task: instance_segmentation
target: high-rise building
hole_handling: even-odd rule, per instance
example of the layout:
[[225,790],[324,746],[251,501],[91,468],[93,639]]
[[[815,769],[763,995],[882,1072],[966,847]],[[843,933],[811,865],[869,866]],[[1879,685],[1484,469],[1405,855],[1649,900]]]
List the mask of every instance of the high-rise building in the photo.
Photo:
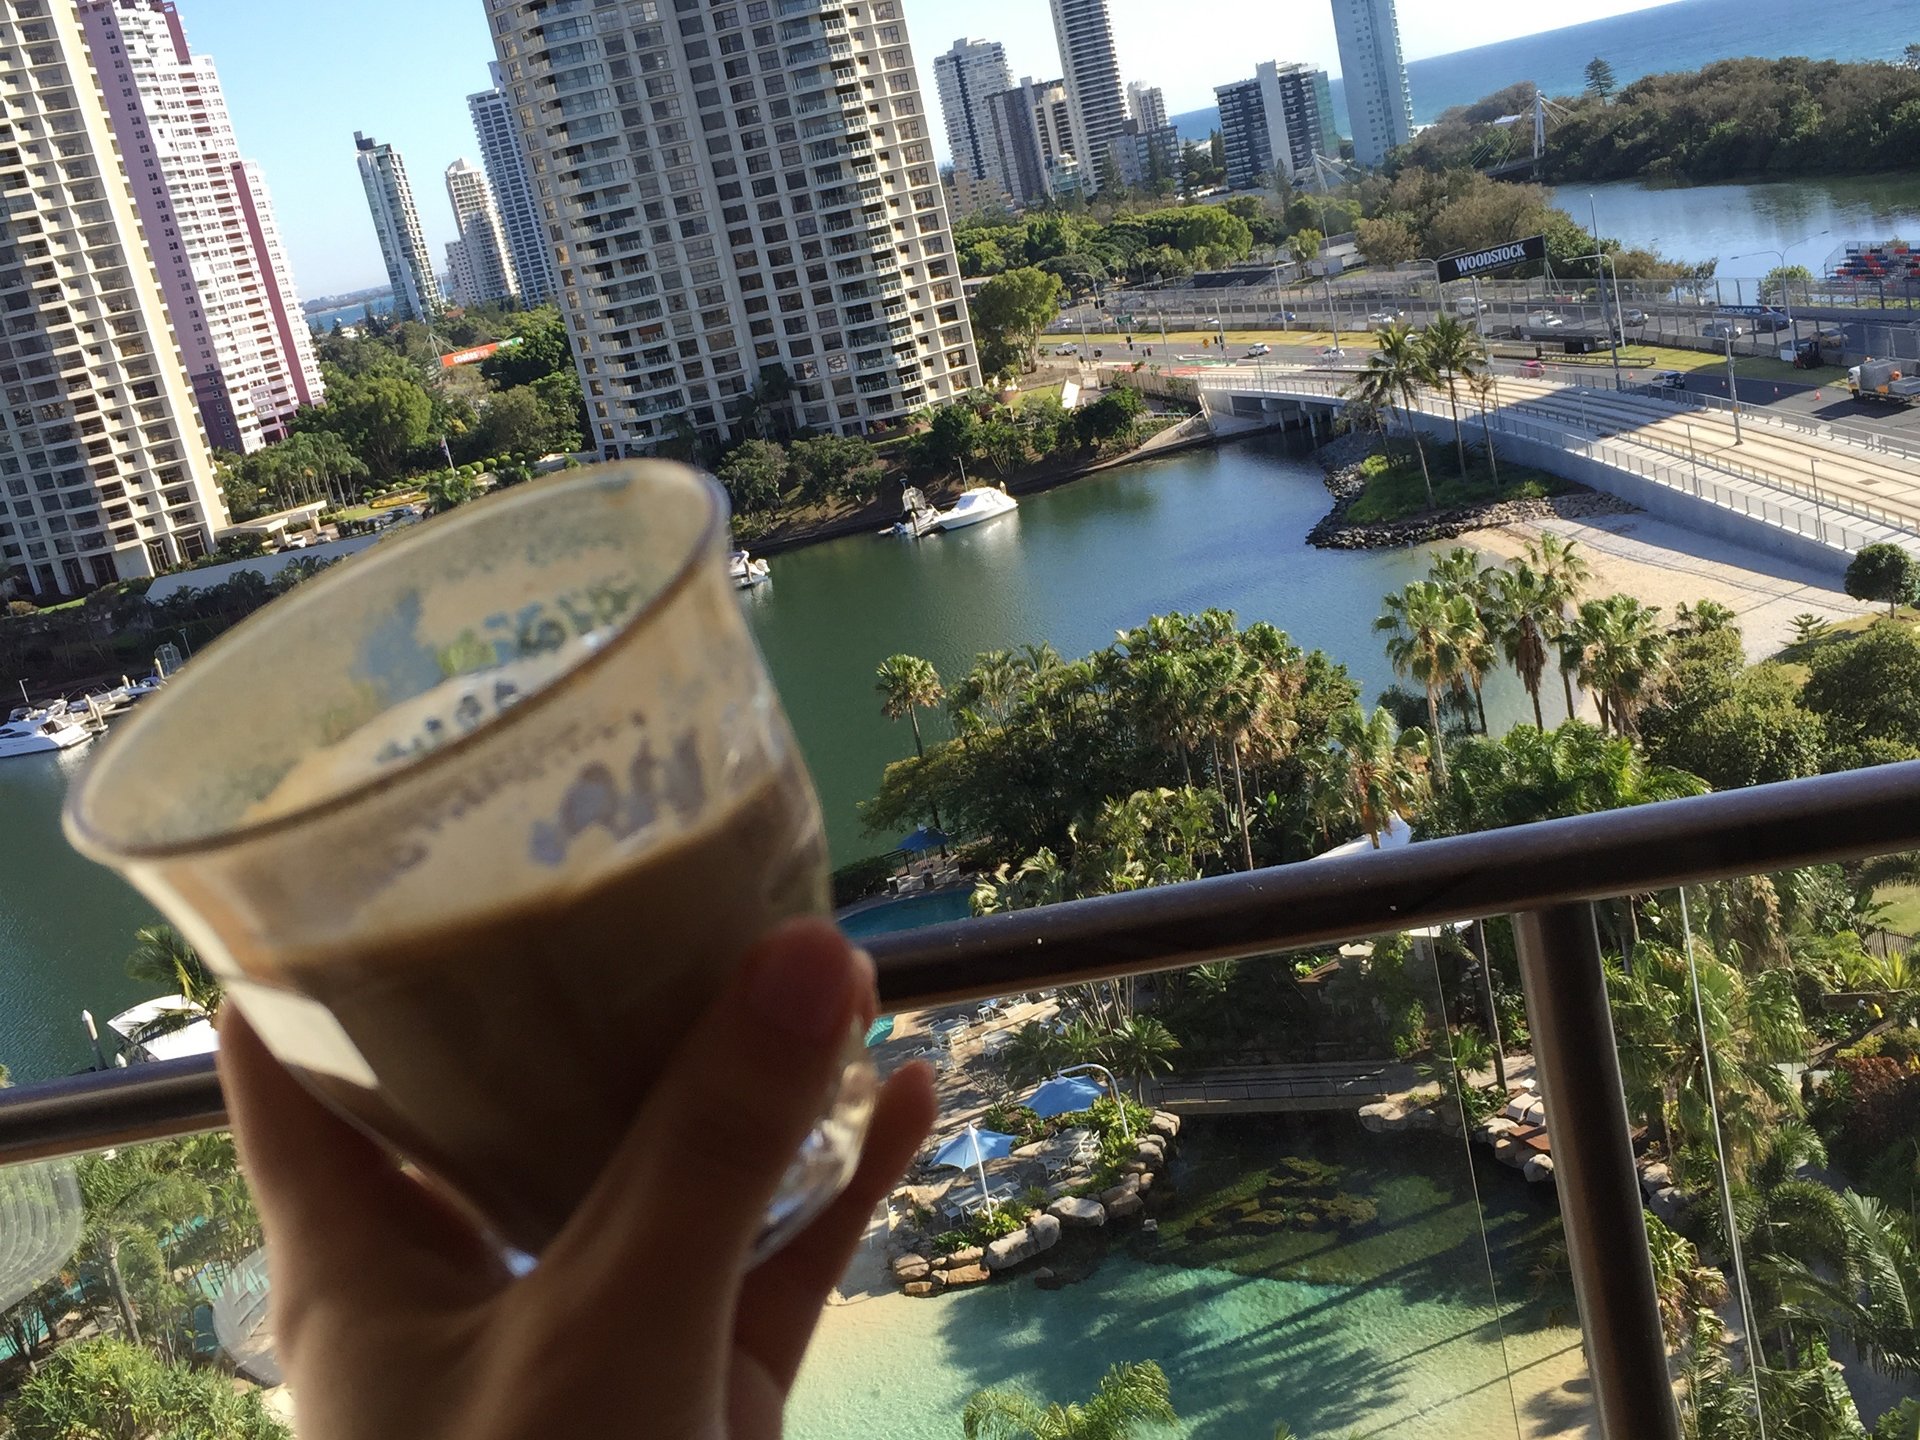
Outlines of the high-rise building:
[[607,455],[647,451],[687,426],[714,438],[735,433],[755,393],[786,372],[800,424],[847,433],[899,422],[924,404],[946,400],[978,383],[979,371],[929,127],[899,0],[781,0],[777,19],[771,0],[676,8],[651,0],[608,6],[535,7],[522,0],[486,0],[504,76],[526,137],[539,201],[556,226],[561,305],[575,347],[595,446]]
[[38,596],[78,595],[114,581],[151,575],[210,552],[215,534],[228,523],[193,391],[89,54],[78,11],[72,0],[11,0],[0,12],[0,87],[6,106],[0,121],[0,187],[7,195],[7,219],[0,236],[0,391],[0,555]]
[[191,52],[173,0],[81,0],[79,12],[101,87],[209,439],[220,451],[249,452],[284,436],[291,415],[324,395],[319,369],[278,235],[264,182],[257,168],[242,161],[214,62]]
[[355,132],[359,168],[394,298],[394,314],[400,318],[427,318],[441,309],[439,288],[402,156],[396,148]]
[[999,172],[986,107],[986,97],[1009,89],[1013,83],[1000,42],[963,39],[956,40],[952,48],[934,58],[933,71],[954,166],[978,180],[991,181],[1012,192],[1005,176]]
[[455,305],[462,305],[481,302],[476,298],[478,288],[467,246],[462,240],[446,242],[447,270],[447,292]]
[[1073,133],[1073,154],[1081,161],[1088,178],[1088,188],[1098,190],[1099,175],[1113,138],[1120,133],[1127,112],[1106,0],[1051,0],[1051,8],[1063,69]]
[[1412,106],[1397,23],[1395,0],[1331,0],[1356,161],[1365,166],[1379,166],[1391,150],[1410,141],[1412,133]]
[[1158,87],[1151,87],[1139,82],[1129,82],[1126,87],[1127,106],[1130,117],[1137,121],[1143,132],[1150,132],[1168,126],[1168,119],[1162,90]]
[[463,285],[456,272],[455,301],[464,305],[513,300],[519,297],[519,286],[510,251],[486,176],[482,170],[462,158],[448,167],[445,178],[460,238],[461,259],[466,273]]
[[522,300],[531,306],[551,300],[557,288],[550,238],[537,198],[516,110],[503,91],[499,64],[491,65],[492,88],[469,96],[469,104],[482,158],[511,256]]
[[1059,183],[1064,179],[1078,187],[1080,172],[1074,152],[1070,107],[1063,80],[1035,81],[1028,77],[1006,91],[987,97],[987,110],[997,170],[1006,177],[1008,193],[1021,205],[1042,203],[1060,194]]
[[1295,184],[1313,174],[1316,153],[1328,153],[1321,96],[1328,92],[1325,73],[1297,63],[1284,64],[1268,61],[1257,64],[1255,78],[1216,88],[1229,186],[1235,188],[1270,187],[1280,178]]

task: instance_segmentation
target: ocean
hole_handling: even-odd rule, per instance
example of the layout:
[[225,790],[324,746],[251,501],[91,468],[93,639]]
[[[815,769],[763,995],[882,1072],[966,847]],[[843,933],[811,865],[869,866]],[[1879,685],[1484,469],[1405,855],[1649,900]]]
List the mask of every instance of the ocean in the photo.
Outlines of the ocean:
[[[1606,58],[1622,86],[1646,74],[1697,69],[1714,61],[1747,56],[1797,56],[1854,61],[1897,58],[1907,44],[1920,38],[1920,0],[1887,0],[1859,9],[1808,5],[1802,0],[1680,0],[1672,4],[1407,63],[1416,123],[1430,123],[1448,108],[1471,103],[1510,84],[1531,80],[1552,97],[1583,89],[1585,65],[1596,56]],[[1183,137],[1204,142],[1218,123],[1218,108],[1208,107],[1171,117]],[[1332,82],[1342,133],[1348,133],[1341,81]]]

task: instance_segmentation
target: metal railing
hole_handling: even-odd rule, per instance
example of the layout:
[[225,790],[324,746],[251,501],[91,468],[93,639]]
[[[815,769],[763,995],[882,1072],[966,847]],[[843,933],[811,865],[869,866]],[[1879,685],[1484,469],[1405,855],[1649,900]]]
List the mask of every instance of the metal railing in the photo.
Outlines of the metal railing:
[[[1679,1434],[1595,925],[1587,902],[1818,863],[1852,860],[1920,846],[1920,761],[1543,823],[959,922],[873,939],[884,1006],[900,1010],[1353,940],[1438,923],[1512,913],[1537,1067],[1547,1100],[1562,1210],[1602,1434],[1613,1440],[1676,1440]],[[211,1062],[189,1059],[0,1093],[0,1163],[39,1159],[221,1126],[226,1118]]]

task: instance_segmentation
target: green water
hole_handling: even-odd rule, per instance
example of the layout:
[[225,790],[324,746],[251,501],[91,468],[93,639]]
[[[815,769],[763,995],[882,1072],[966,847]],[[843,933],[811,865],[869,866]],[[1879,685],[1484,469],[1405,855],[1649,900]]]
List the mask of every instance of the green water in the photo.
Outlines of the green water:
[[[1459,1141],[1430,1136],[1372,1136],[1346,1115],[1299,1120],[1190,1121],[1176,1168],[1178,1203],[1161,1217],[1164,1238],[1151,1259],[1111,1252],[1090,1278],[1053,1292],[1014,1279],[930,1301],[885,1297],[828,1310],[790,1410],[788,1434],[796,1440],[882,1435],[910,1440],[957,1436],[964,1401],[978,1387],[1013,1385],[1052,1401],[1084,1398],[1115,1361],[1153,1359],[1167,1372],[1182,1434],[1198,1440],[1269,1440],[1281,1419],[1306,1440],[1362,1435],[1404,1440],[1579,1433],[1586,1391],[1570,1300],[1558,1284],[1537,1297],[1529,1272],[1556,1228],[1552,1197],[1483,1158],[1471,1172]],[[1338,1190],[1378,1206],[1377,1222],[1347,1234],[1323,1228],[1268,1237],[1225,1237],[1194,1245],[1182,1235],[1262,1181],[1284,1155],[1307,1156],[1335,1168]],[[1494,1281],[1480,1240],[1484,1215]]]
[[[1370,627],[1384,593],[1425,571],[1425,551],[1362,553],[1315,551],[1302,538],[1329,505],[1319,469],[1302,451],[1282,440],[1254,440],[1131,466],[1025,499],[1017,515],[916,544],[876,535],[852,537],[774,557],[772,584],[742,596],[822,797],[836,862],[885,851],[900,837],[864,834],[855,807],[876,789],[885,764],[912,752],[909,727],[882,719],[873,689],[873,670],[884,657],[902,651],[923,655],[953,677],[981,650],[1049,640],[1069,656],[1110,643],[1116,631],[1171,609],[1233,608],[1243,620],[1268,619],[1348,664],[1371,697],[1393,679]],[[78,1011],[107,1015],[145,996],[120,973],[132,930],[151,913],[116,879],[72,855],[59,835],[58,809],[81,754],[0,762],[0,1058],[23,1080],[50,1078],[89,1063]],[[1504,672],[1488,685],[1494,724],[1519,718],[1525,697]],[[930,735],[945,734],[941,716],[922,717]]]

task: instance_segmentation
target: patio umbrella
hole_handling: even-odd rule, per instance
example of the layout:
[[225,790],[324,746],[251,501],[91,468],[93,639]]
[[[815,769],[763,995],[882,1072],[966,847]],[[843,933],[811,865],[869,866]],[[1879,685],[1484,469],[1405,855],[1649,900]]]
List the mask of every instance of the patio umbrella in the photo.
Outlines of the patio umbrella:
[[949,838],[938,829],[923,826],[913,832],[899,843],[897,849],[914,854],[920,854],[945,846]]
[[1105,1095],[1103,1087],[1091,1079],[1081,1076],[1056,1076],[1041,1084],[1023,1104],[1042,1119],[1088,1109]]
[[973,1168],[977,1171],[983,1199],[989,1194],[983,1161],[1003,1157],[1011,1153],[1016,1143],[1015,1137],[998,1132],[980,1130],[970,1123],[965,1131],[943,1144],[934,1154],[933,1163],[938,1166],[963,1170]]

